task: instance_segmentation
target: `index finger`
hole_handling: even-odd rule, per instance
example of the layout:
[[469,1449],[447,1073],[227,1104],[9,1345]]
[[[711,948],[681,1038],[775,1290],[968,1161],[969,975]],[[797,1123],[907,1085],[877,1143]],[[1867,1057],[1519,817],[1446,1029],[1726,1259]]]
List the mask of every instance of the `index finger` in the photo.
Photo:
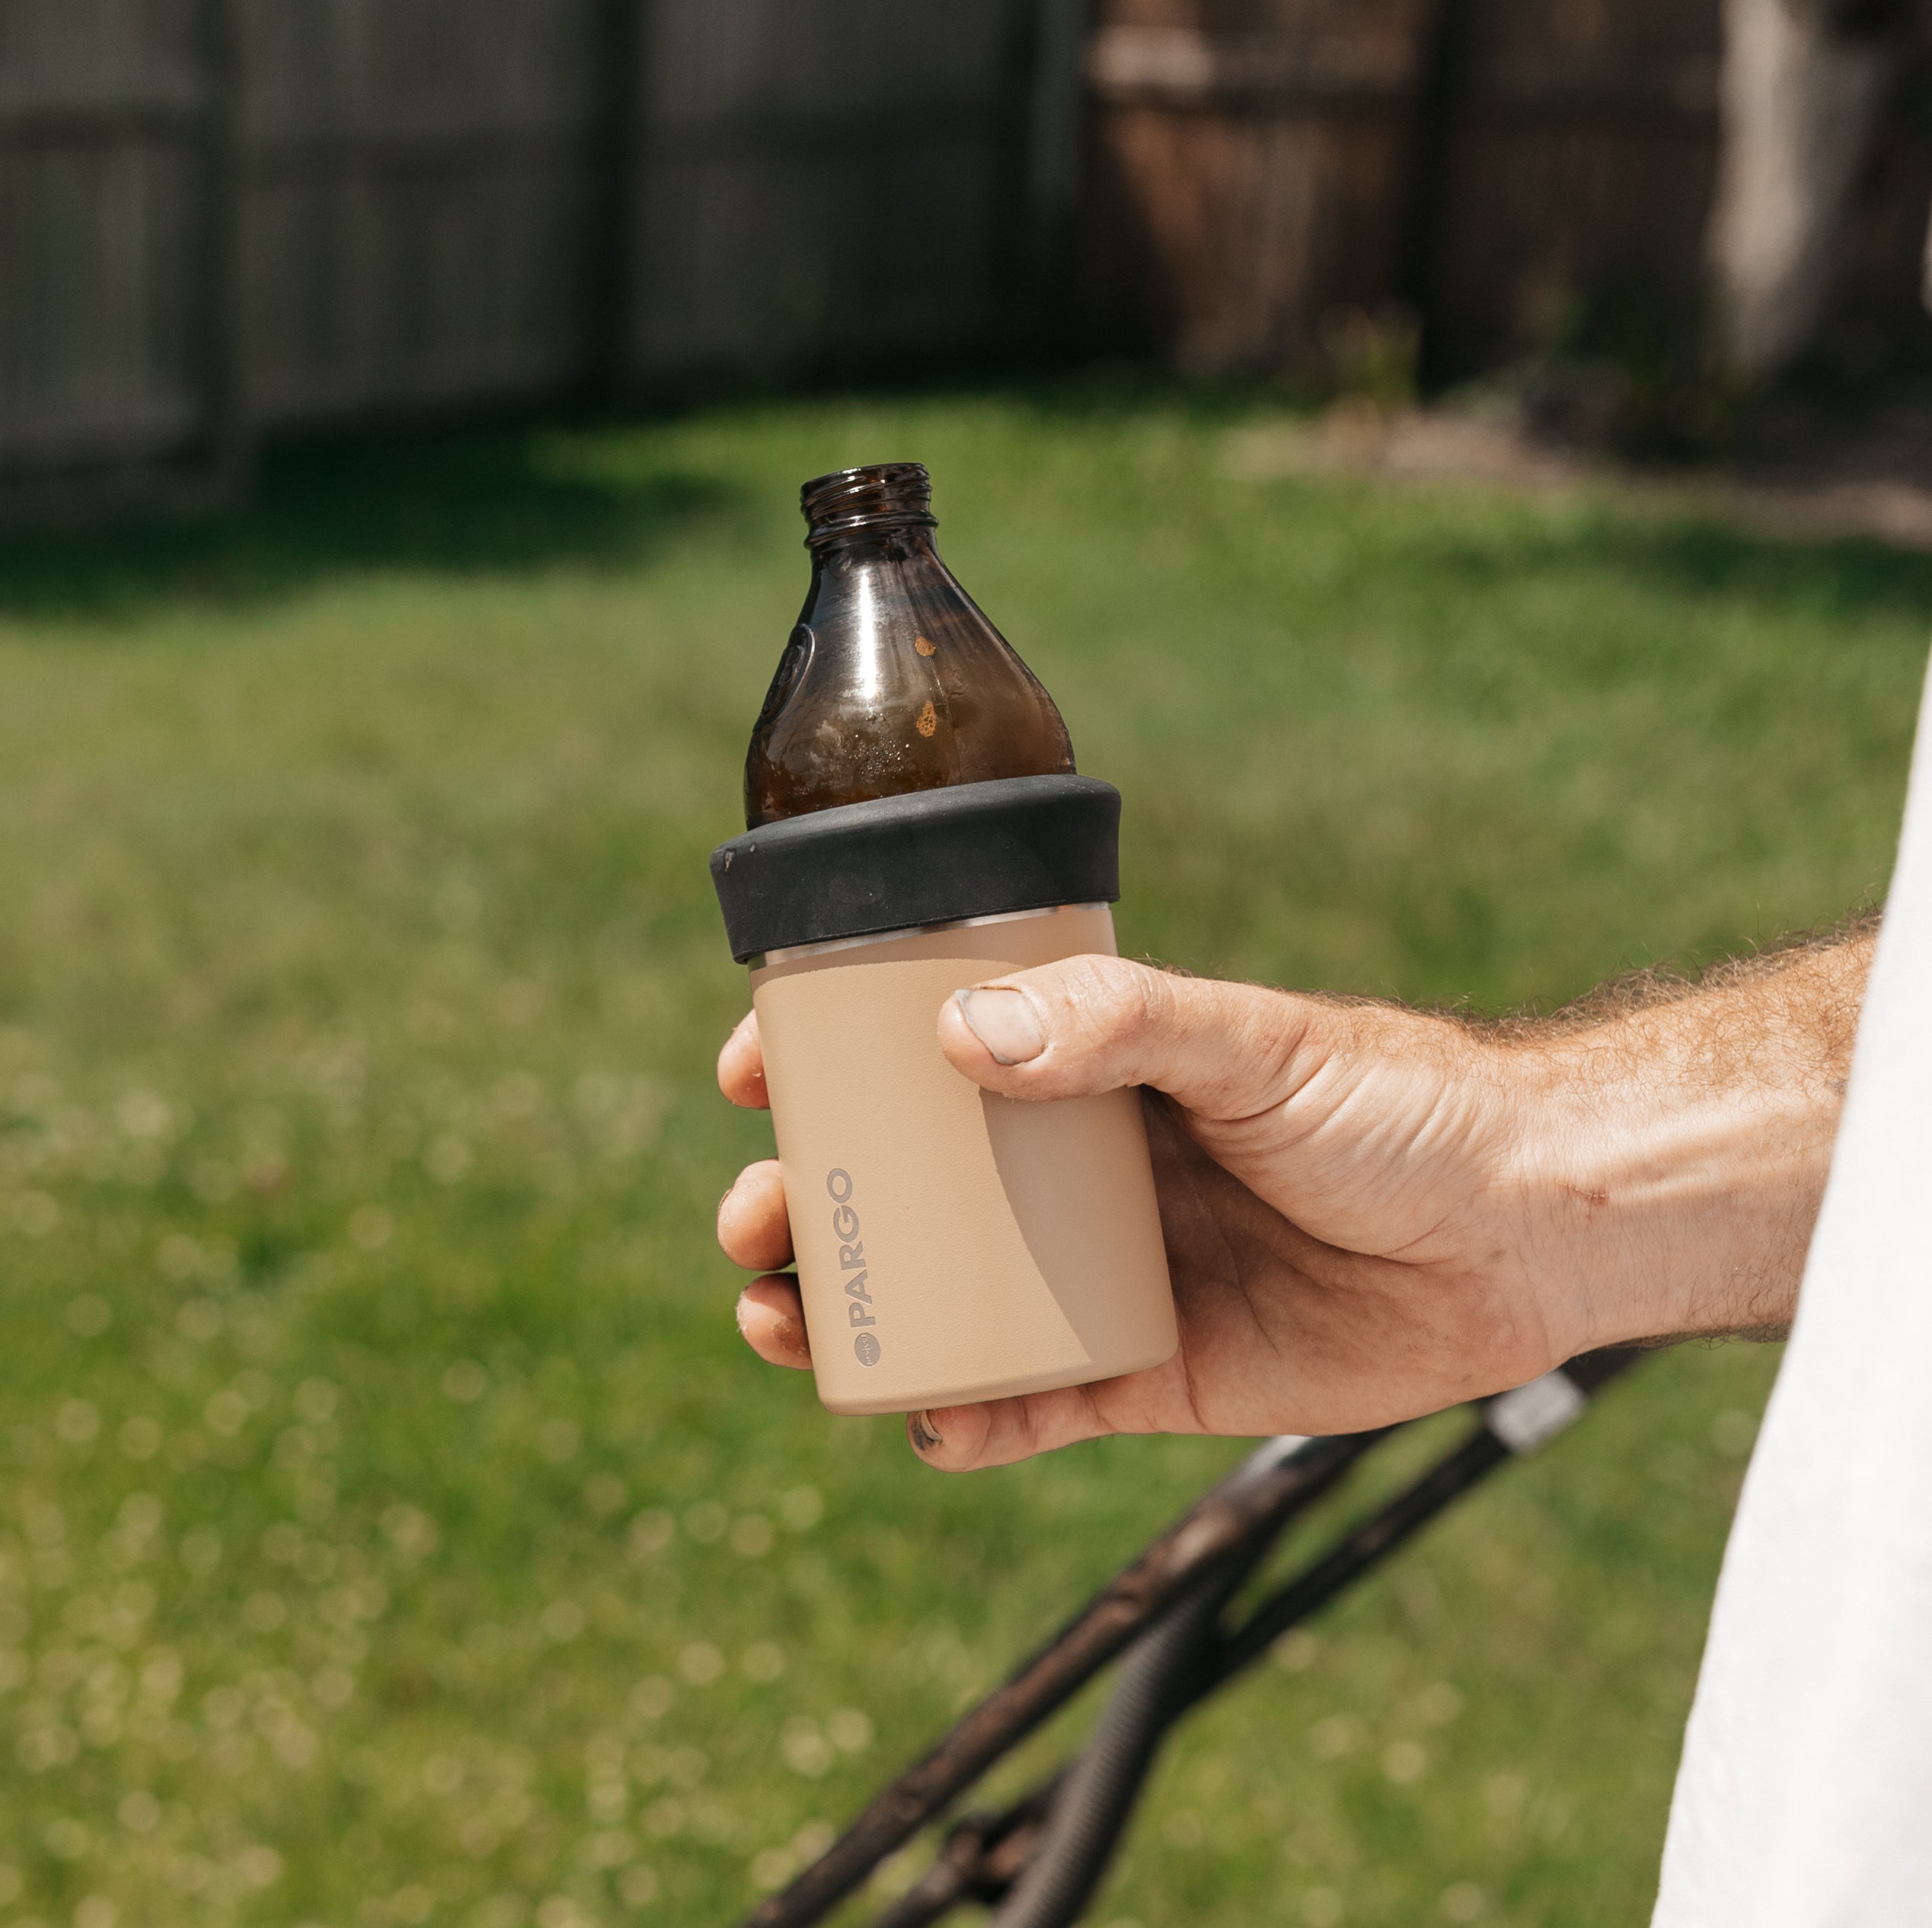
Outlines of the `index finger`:
[[721,1049],[717,1063],[718,1082],[723,1094],[734,1104],[746,1108],[769,1109],[770,1104],[755,1012],[749,1012],[741,1020]]

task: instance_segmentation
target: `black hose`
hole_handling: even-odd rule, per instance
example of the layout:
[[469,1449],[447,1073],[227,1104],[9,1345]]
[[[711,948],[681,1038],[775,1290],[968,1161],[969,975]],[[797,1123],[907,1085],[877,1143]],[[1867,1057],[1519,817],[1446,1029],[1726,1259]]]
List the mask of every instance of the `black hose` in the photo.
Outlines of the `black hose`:
[[1121,1664],[1109,1706],[1055,1799],[1045,1834],[1006,1902],[994,1917],[995,1928],[1066,1928],[1077,1920],[1104,1875],[1174,1717],[1198,1693],[1216,1641],[1221,1610],[1266,1550],[1264,1544],[1203,1578],[1135,1644]]
[[[1218,1642],[1218,1623],[1222,1608],[1272,1547],[1299,1506],[1277,1513],[1212,1565],[1130,1648],[1119,1665],[1113,1693],[1084,1750],[1061,1783],[1038,1845],[994,1919],[995,1928],[1063,1928],[1076,1921],[1107,1870],[1167,1729],[1178,1713],[1202,1691]],[[1259,1447],[1225,1483],[1235,1491],[1264,1480],[1284,1464],[1318,1454],[1327,1442],[1283,1435]]]

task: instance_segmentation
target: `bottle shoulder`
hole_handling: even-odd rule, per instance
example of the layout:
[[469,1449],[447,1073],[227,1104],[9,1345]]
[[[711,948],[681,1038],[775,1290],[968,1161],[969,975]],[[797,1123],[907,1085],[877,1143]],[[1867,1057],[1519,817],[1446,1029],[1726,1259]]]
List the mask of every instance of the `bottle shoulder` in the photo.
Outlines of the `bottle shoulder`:
[[1033,672],[930,548],[910,557],[880,553],[879,548],[822,560],[767,698],[746,761],[747,822],[754,825],[838,804],[998,777],[1071,773],[1072,746],[1057,707]]

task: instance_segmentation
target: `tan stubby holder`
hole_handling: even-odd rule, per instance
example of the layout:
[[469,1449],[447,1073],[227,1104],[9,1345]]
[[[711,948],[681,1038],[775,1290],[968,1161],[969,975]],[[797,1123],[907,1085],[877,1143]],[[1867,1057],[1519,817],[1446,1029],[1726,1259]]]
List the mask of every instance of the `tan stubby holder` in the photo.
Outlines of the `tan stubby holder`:
[[1116,953],[1112,915],[1106,904],[1079,904],[805,946],[771,955],[751,976],[818,1392],[834,1412],[867,1415],[978,1401],[1107,1378],[1164,1362],[1177,1344],[1173,1302],[1138,1091],[1033,1104],[985,1093],[947,1063],[936,1039],[940,1007],[955,990],[1075,954]]

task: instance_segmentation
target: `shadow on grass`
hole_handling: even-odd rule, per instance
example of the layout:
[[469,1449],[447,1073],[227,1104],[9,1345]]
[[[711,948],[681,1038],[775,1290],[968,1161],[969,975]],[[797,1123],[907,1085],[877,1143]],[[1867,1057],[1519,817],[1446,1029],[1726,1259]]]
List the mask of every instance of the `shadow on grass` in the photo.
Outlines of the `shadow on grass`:
[[1483,595],[1529,576],[1601,570],[1656,583],[1671,593],[1831,618],[1894,614],[1932,627],[1932,553],[1895,547],[1875,535],[1771,532],[1731,519],[1720,508],[1698,503],[1669,503],[1604,481],[1572,512],[1553,513],[1550,498],[1480,482],[1386,484],[1354,477],[1295,480],[1291,488],[1357,490],[1369,516],[1384,503],[1469,491],[1481,500],[1518,503],[1523,511],[1473,535],[1459,518],[1416,517],[1401,538],[1418,568]]
[[0,614],[43,621],[114,619],[148,615],[158,602],[232,606],[275,599],[337,573],[391,570],[480,576],[522,573],[558,563],[629,568],[705,526],[732,519],[741,493],[716,477],[678,473],[596,474],[560,458],[563,439],[596,424],[523,418],[408,431],[317,437],[270,445],[246,497],[233,506],[190,516],[120,519],[107,525],[0,531]]
[[1644,506],[1633,512],[1602,516],[1571,531],[1522,532],[1519,547],[1491,559],[1494,573],[1529,563],[1561,567],[1582,560],[1659,583],[1674,593],[1717,598],[1823,616],[1892,614],[1932,624],[1932,554],[1892,547],[1875,538],[1838,535],[1783,536],[1757,531],[1699,509],[1666,514]]
[[1892,547],[1873,537],[1783,537],[1760,534],[1701,516],[1665,519],[1647,517],[1599,535],[1598,540],[1615,565],[1649,575],[1689,593],[1723,595],[1825,614],[1894,613],[1932,625],[1932,554]]
[[[334,573],[391,569],[479,576],[520,573],[555,564],[631,569],[705,529],[752,523],[766,504],[721,475],[638,461],[635,445],[621,463],[601,461],[594,445],[648,427],[658,417],[554,410],[271,442],[246,500],[220,512],[68,529],[0,529],[0,614],[46,621],[131,619],[168,602],[225,606],[275,599]],[[1531,506],[1478,536],[1460,521],[1401,512],[1414,485],[1390,490],[1362,477],[1302,477],[1262,486],[1320,493],[1370,519],[1391,518],[1410,565],[1479,595],[1527,574],[1601,569],[1658,581],[1675,592],[1827,615],[1890,611],[1932,625],[1932,557],[1844,537],[1796,540],[1751,531],[1712,512],[1623,501],[1607,486],[1587,513],[1554,519]],[[816,383],[689,399],[669,413],[742,414],[766,404],[920,404],[997,397],[1035,419],[1046,436],[1155,416],[1184,415],[1212,456],[1216,432],[1290,399],[1272,386],[1184,382],[1142,370],[1107,368],[1071,373],[1018,370],[989,381],[983,372]]]

